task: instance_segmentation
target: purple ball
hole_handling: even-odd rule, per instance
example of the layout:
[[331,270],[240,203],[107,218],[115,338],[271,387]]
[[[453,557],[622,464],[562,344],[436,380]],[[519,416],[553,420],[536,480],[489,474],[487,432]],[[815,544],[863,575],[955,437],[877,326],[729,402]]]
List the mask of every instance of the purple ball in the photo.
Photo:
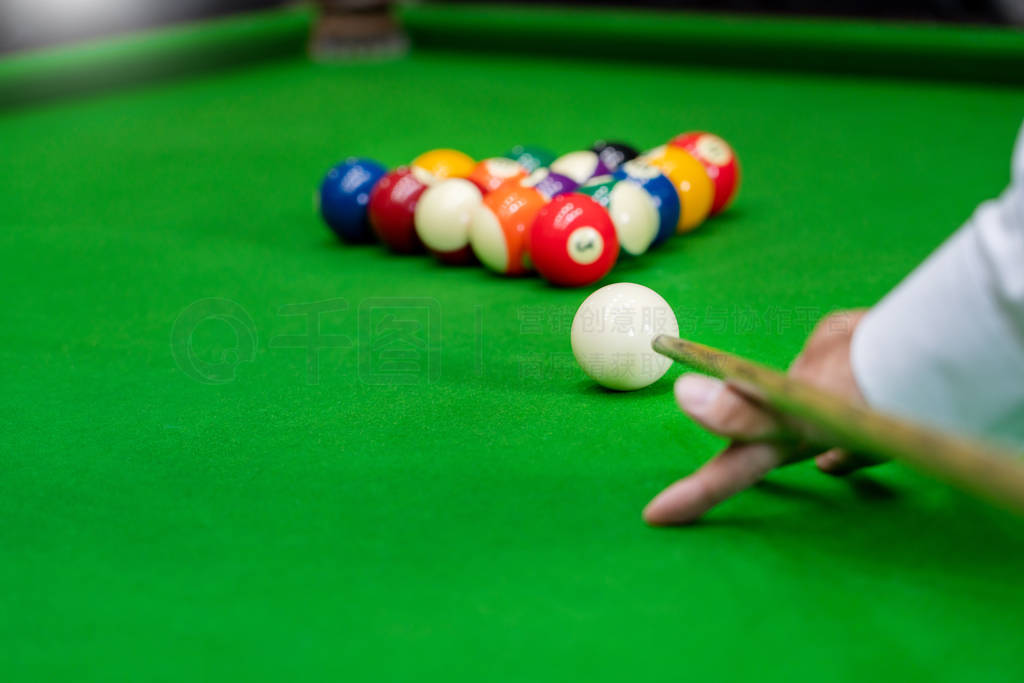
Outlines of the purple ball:
[[591,177],[593,178],[612,174],[615,169],[609,167],[603,158],[599,154],[595,171]]
[[521,182],[524,186],[532,187],[549,199],[575,191],[580,185],[567,176],[555,173],[546,168],[540,168]]

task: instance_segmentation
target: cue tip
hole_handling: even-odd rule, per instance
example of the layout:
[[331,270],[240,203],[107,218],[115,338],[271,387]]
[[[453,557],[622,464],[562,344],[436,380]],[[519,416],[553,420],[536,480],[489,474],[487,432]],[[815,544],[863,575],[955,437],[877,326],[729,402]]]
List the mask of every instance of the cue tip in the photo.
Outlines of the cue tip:
[[653,350],[664,355],[668,347],[665,340],[670,340],[674,338],[664,334],[659,334],[651,339],[651,346]]

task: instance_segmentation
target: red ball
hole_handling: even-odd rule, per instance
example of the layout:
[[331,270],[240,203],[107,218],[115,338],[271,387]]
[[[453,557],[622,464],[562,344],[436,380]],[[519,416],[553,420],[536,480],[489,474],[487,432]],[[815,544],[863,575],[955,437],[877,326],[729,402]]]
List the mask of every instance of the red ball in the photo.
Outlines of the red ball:
[[590,284],[603,278],[613,267],[619,254],[619,246],[614,225],[607,211],[587,195],[571,193],[558,196],[538,212],[529,236],[529,253],[536,271],[552,284],[563,286],[581,286]]
[[669,144],[680,147],[688,152],[703,164],[714,186],[714,196],[709,215],[714,215],[724,210],[737,193],[740,180],[740,170],[737,157],[729,144],[717,135],[699,131],[682,133],[673,138]]
[[426,181],[429,177],[422,171],[408,167],[401,167],[386,174],[374,187],[369,197],[368,212],[370,224],[380,240],[392,250],[401,253],[415,253],[423,250],[423,244],[415,232],[414,217],[416,204],[428,185]]

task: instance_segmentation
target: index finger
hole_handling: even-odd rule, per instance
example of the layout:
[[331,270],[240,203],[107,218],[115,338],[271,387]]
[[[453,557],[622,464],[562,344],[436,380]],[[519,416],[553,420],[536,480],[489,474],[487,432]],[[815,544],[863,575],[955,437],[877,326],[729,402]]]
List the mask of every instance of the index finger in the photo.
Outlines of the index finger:
[[685,524],[695,521],[711,508],[733,495],[750,487],[757,482],[768,472],[786,461],[785,451],[778,445],[770,443],[741,443],[735,442],[692,474],[674,483],[657,495],[644,509],[643,515],[646,522],[655,526]]

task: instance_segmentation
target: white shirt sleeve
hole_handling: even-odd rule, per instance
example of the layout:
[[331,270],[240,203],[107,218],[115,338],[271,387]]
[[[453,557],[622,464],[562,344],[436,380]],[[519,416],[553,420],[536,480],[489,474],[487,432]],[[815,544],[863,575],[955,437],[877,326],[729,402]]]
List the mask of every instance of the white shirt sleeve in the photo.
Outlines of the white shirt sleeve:
[[869,404],[881,410],[953,430],[988,436],[1024,446],[1024,127],[1014,150],[1012,185],[997,199],[982,204],[968,222],[867,314],[854,332],[851,349],[851,362],[856,380]]

